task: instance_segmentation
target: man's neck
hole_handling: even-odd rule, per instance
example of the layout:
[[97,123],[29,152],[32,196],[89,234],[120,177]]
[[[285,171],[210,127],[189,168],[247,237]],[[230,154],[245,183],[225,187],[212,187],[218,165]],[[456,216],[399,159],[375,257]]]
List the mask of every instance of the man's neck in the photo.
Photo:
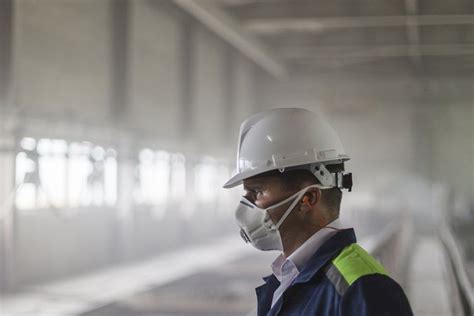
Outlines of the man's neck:
[[317,231],[312,234],[309,234],[304,236],[300,236],[300,238],[292,241],[289,246],[284,246],[284,249],[283,254],[285,258],[287,258],[302,245],[303,245],[305,241],[309,239],[313,234],[317,232]]
[[283,245],[284,249],[283,254],[286,259],[292,254],[300,247],[310,238],[319,231],[326,226],[331,222],[338,218],[335,218],[328,221],[321,226],[320,225],[316,226],[309,227],[302,231],[295,232],[283,240]]

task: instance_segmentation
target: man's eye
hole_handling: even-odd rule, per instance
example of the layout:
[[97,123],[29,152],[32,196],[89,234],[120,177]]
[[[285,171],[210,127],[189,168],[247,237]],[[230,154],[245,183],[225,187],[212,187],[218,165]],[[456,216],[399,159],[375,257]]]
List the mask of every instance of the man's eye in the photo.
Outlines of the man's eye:
[[255,199],[257,198],[263,194],[263,191],[254,189],[249,189],[245,192],[244,196],[250,195],[254,197]]

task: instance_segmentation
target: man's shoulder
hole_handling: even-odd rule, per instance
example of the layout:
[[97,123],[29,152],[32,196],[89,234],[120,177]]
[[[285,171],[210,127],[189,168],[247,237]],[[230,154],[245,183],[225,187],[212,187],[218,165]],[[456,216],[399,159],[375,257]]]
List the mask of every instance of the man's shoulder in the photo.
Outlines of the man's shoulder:
[[351,285],[347,290],[341,301],[341,315],[377,315],[398,316],[413,315],[408,299],[403,290],[398,283],[387,275],[377,274],[370,274],[360,278]]
[[358,244],[354,243],[347,246],[333,259],[331,261],[326,270],[326,275],[331,282],[336,286],[336,290],[342,296],[351,285],[364,276],[376,274],[388,276],[388,274],[384,267],[374,258],[370,255],[361,247]]
[[341,306],[342,310],[353,311],[360,309],[382,312],[380,315],[411,315],[411,310],[407,299],[402,289],[398,283],[390,277],[384,267],[361,247],[356,244],[351,244],[343,249],[331,262],[326,269],[326,276],[330,281],[342,299]]

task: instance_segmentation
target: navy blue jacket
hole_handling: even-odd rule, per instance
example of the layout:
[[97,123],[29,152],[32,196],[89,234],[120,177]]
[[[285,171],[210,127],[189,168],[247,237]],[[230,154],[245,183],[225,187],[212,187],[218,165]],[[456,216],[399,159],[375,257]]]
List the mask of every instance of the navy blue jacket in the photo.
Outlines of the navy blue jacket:
[[[370,269],[376,265],[375,260],[365,253],[365,256],[358,256],[357,251],[365,251],[356,244],[356,238],[353,229],[346,229],[338,232],[322,245],[304,266],[299,274],[271,309],[273,294],[280,284],[276,277],[272,275],[264,278],[265,284],[256,289],[258,304],[258,316],[272,316],[276,315],[295,316],[325,315],[344,316],[398,316],[413,315],[408,301],[401,287],[387,275],[382,273],[377,273]],[[348,278],[346,273],[345,277],[336,269],[334,263],[343,256],[350,275],[351,266],[353,258],[369,268],[360,277]],[[355,247],[355,252],[343,250]]]

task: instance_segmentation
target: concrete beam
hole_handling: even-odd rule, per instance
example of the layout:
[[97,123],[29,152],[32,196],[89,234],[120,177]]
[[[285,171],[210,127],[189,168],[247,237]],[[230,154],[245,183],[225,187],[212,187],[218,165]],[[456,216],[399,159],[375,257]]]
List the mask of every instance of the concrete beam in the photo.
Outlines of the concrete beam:
[[417,45],[417,49],[414,51],[412,45],[395,45],[373,46],[328,46],[324,47],[318,46],[297,46],[285,48],[280,50],[280,55],[282,59],[342,59],[365,58],[382,58],[399,57],[422,56],[426,55],[433,56],[470,56],[474,55],[474,44],[450,44],[448,45]]
[[[259,18],[281,18],[288,17],[301,18],[351,16],[386,16],[391,15],[404,14],[404,10],[403,1],[384,1],[362,0],[351,1],[343,0],[322,0],[318,1],[310,0],[300,0],[296,1],[282,0],[258,0],[225,7],[231,15],[242,21]],[[220,0],[213,0],[220,2],[219,5],[226,5]]]
[[211,5],[205,1],[185,0],[173,0],[181,9],[187,12],[243,54],[274,76],[280,78],[285,76],[287,72],[286,67],[271,54],[264,45],[245,30],[235,21],[223,11],[216,7]]
[[435,25],[457,25],[474,24],[474,15],[416,15],[383,16],[336,17],[302,18],[263,18],[246,20],[242,25],[245,29],[259,35],[269,35],[287,32],[322,32],[330,29],[339,28],[358,28],[377,27],[406,26],[411,27]]

